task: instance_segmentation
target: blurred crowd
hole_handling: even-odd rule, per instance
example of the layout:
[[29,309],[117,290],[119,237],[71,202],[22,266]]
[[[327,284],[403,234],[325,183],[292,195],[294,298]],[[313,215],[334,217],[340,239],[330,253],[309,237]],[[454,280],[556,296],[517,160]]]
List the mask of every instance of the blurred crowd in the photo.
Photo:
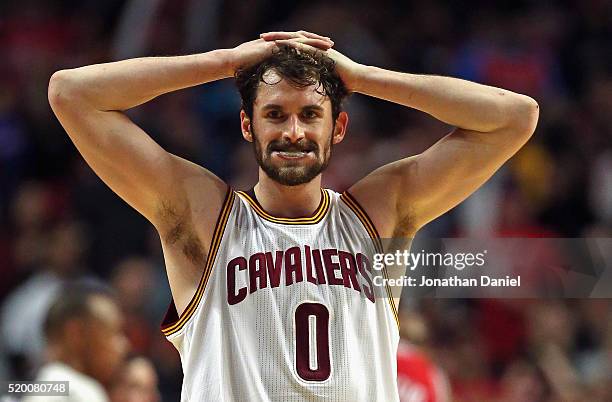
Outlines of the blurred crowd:
[[[524,93],[538,100],[542,114],[534,138],[481,189],[460,206],[422,230],[425,236],[612,237],[612,2],[599,0],[469,2],[435,1],[310,1],[274,2],[270,0],[226,1],[25,0],[0,3],[0,222],[0,378],[31,379],[46,357],[41,326],[49,305],[66,279],[91,278],[111,284],[126,316],[125,328],[133,356],[143,356],[154,365],[162,400],[178,401],[182,374],[178,355],[158,329],[170,298],[159,239],[152,226],[112,193],[83,161],[49,108],[46,89],[50,76],[55,70],[137,56],[183,54],[235,46],[266,31],[305,29],[332,37],[338,50],[357,61],[403,72],[451,75]],[[442,300],[426,299],[403,306],[403,337],[420,348],[447,374],[455,401],[549,402],[612,401],[612,303],[608,300]],[[130,116],[167,150],[202,165],[237,188],[248,189],[257,181],[251,147],[241,139],[239,124],[239,97],[230,79],[164,96],[129,112]],[[420,112],[355,94],[344,104],[350,119],[347,140],[334,148],[330,166],[324,176],[324,186],[340,191],[381,164],[422,152],[449,131],[449,127]]]

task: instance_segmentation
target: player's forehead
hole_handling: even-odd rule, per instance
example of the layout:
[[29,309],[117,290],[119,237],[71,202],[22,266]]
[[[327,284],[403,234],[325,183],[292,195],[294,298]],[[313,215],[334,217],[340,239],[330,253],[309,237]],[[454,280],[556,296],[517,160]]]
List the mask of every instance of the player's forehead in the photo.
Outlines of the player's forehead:
[[283,108],[290,109],[294,108],[298,109],[308,105],[318,105],[324,109],[331,108],[331,103],[328,97],[323,94],[323,90],[318,84],[305,87],[296,87],[273,70],[268,70],[263,76],[263,81],[259,83],[257,94],[254,104],[256,109],[277,105]]

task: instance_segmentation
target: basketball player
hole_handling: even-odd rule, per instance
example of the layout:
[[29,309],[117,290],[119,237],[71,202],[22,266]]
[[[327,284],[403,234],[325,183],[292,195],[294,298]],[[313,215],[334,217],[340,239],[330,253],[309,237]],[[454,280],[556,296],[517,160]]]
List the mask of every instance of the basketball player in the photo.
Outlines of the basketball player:
[[105,389],[118,373],[128,351],[128,342],[123,331],[123,315],[114,297],[104,288],[82,283],[68,284],[61,290],[49,309],[44,326],[49,361],[41,367],[37,375],[36,381],[69,381],[69,396],[40,397],[35,395],[24,398],[24,402],[48,401],[63,402],[109,402]]
[[[396,350],[398,342],[397,301],[372,285],[373,272],[369,255],[380,249],[380,237],[413,236],[419,228],[458,204],[481,185],[528,140],[537,125],[538,105],[531,98],[500,89],[446,77],[411,75],[359,64],[336,51],[330,38],[303,31],[266,33],[237,47],[188,56],[140,58],[55,72],[49,84],[49,100],[55,113],[89,166],[122,198],[147,218],[160,234],[174,305],[162,330],[181,355],[184,374],[182,401],[397,401]],[[243,103],[240,113],[242,136],[253,145],[259,169],[259,182],[248,192],[236,192],[208,170],[165,151],[127,117],[123,112],[165,93],[236,75]],[[341,194],[321,188],[321,174],[329,162],[332,146],[344,140],[349,116],[339,108],[341,99],[352,91],[418,109],[457,128],[426,151],[379,168]]]
[[401,339],[398,347],[397,358],[397,379],[400,402],[451,402],[451,394],[450,385],[446,373],[434,363],[428,352],[427,343],[429,332],[426,321],[420,314],[410,311],[400,311],[402,325],[400,331]]

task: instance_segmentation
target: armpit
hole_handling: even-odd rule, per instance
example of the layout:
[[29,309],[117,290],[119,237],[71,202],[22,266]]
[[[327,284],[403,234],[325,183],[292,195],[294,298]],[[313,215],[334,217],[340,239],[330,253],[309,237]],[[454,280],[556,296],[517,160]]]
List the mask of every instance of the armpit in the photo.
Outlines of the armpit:
[[404,213],[399,219],[393,232],[393,238],[400,237],[413,237],[418,229],[415,225],[415,221],[411,210],[407,211],[404,211]]
[[186,258],[192,263],[198,265],[205,263],[206,256],[201,241],[196,233],[191,220],[191,215],[188,209],[180,213],[170,203],[164,202],[159,209],[159,215],[165,229],[161,235],[165,240],[167,244],[181,251]]

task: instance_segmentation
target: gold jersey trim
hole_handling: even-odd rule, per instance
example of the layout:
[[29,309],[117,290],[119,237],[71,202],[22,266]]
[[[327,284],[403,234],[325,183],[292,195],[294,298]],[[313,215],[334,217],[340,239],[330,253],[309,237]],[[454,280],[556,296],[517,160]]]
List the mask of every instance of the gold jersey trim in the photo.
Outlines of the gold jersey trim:
[[264,211],[257,201],[253,199],[250,195],[243,191],[236,192],[243,197],[250,205],[257,214],[263,218],[274,223],[295,225],[310,224],[315,224],[321,221],[325,217],[330,205],[330,197],[327,191],[321,188],[321,202],[311,217],[297,218],[287,218],[275,217]]
[[165,336],[169,336],[181,330],[186,323],[192,316],[197,308],[201,300],[209,278],[212,272],[215,260],[235,198],[235,192],[229,187],[216,224],[203,273],[197,289],[193,297],[187,307],[175,322],[172,322],[162,326],[162,332]]
[[[382,253],[384,252],[381,239],[373,223],[366,212],[352,195],[348,191],[344,191],[340,197],[345,203],[355,214],[364,226],[374,243],[376,253]],[[385,285],[388,301],[398,327],[400,326],[397,308],[390,288],[388,285],[388,274],[385,266],[383,266],[382,272],[387,280]]]

